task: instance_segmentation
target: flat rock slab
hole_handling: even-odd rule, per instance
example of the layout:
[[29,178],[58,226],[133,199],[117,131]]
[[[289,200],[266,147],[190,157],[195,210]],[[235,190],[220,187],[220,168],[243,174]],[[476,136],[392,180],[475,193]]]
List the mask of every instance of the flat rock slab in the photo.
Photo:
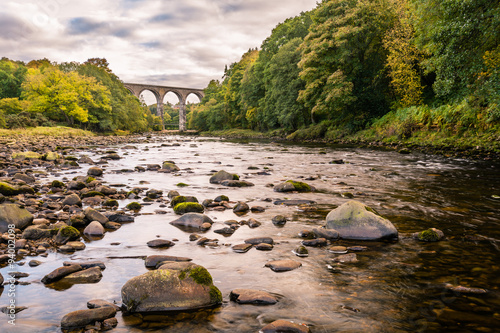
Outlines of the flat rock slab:
[[273,249],[273,245],[266,243],[260,243],[255,246],[256,249],[262,251],[271,251]]
[[175,245],[175,243],[171,241],[162,239],[157,239],[147,242],[148,247],[155,248],[166,248],[171,247]]
[[81,328],[93,323],[103,321],[116,315],[117,310],[112,307],[101,307],[101,308],[82,310],[75,311],[67,314],[62,318],[61,323],[61,328],[64,329]]
[[230,300],[242,304],[268,305],[272,305],[277,303],[278,299],[274,296],[267,292],[258,290],[248,289],[234,289],[230,294]]
[[276,200],[275,202],[274,200],[274,205],[279,205],[294,206],[306,204],[316,204],[316,202],[311,200]]
[[315,247],[322,247],[327,245],[327,240],[324,238],[319,238],[315,239],[301,241],[304,246]]
[[172,256],[160,255],[151,255],[146,258],[145,262],[145,266],[148,268],[153,268],[157,267],[158,264],[162,262],[167,262],[172,261],[177,262],[188,261],[192,261],[192,259],[191,258],[181,257]]
[[105,270],[106,268],[104,262],[100,261],[92,261],[80,262],[65,261],[63,262],[63,266],[65,266],[78,265],[82,267],[82,269],[86,269],[94,267],[98,267],[102,270]]
[[245,253],[249,251],[253,246],[252,244],[237,244],[232,247],[233,251],[237,253]]
[[294,260],[288,259],[284,259],[286,260],[278,260],[269,262],[265,264],[265,267],[269,267],[272,270],[276,272],[284,272],[293,270],[298,268],[302,266],[302,263],[299,262]]
[[59,280],[66,276],[71,274],[82,270],[83,268],[79,265],[73,265],[69,266],[66,266],[60,267],[56,269],[42,278],[41,282],[45,284],[48,284]]
[[61,281],[62,281],[74,284],[78,284],[95,283],[99,282],[102,278],[103,276],[100,268],[98,267],[93,267],[87,269],[70,274],[64,277]]
[[279,319],[269,324],[262,328],[259,332],[266,333],[308,333],[310,332],[309,328],[306,325],[294,323],[289,321]]
[[251,238],[244,241],[246,244],[250,244],[255,245],[263,243],[272,244],[270,245],[274,244],[274,240],[270,237],[258,237],[254,238]]

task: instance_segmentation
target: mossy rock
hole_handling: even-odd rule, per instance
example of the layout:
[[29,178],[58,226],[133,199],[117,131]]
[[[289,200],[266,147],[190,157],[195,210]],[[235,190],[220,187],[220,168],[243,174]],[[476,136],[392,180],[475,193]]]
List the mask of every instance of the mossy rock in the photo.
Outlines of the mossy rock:
[[90,191],[86,193],[82,193],[81,196],[81,198],[93,197],[97,196],[104,197],[106,196],[102,193],[97,191]]
[[1,194],[5,196],[13,196],[19,194],[19,188],[15,186],[4,182],[0,182],[0,194]]
[[60,188],[64,188],[65,186],[66,185],[62,182],[58,180],[54,180],[53,182],[52,180],[51,187]]
[[60,155],[54,152],[48,152],[43,155],[42,159],[48,161],[54,161],[60,158]]
[[224,195],[219,195],[221,196],[217,196],[214,200],[216,202],[229,201],[229,198],[228,197]]
[[117,200],[113,199],[110,199],[106,200],[103,204],[103,206],[108,207],[119,207],[119,204]]
[[85,181],[86,184],[91,183],[91,182],[96,180],[96,178],[89,176],[88,176]]
[[164,161],[162,165],[162,170],[169,172],[175,172],[180,170],[180,168],[171,161]]
[[183,183],[182,182],[175,185],[178,187],[187,187],[191,185],[184,183]]
[[177,196],[173,198],[172,198],[171,202],[171,206],[174,207],[180,203],[186,202],[186,197],[184,196]]
[[440,241],[443,237],[444,239],[444,235],[442,231],[434,228],[431,228],[418,233],[417,239],[421,241],[430,242],[435,242]]
[[69,241],[79,240],[80,236],[80,232],[75,227],[71,226],[67,226],[60,228],[57,232],[56,239],[56,243],[61,244],[63,244]]
[[235,174],[231,175],[233,176],[232,180],[239,180],[240,179],[239,175]]
[[219,184],[225,180],[239,180],[239,176],[236,174],[231,174],[223,170],[221,170],[213,175],[210,179],[209,182],[213,184]]
[[174,212],[177,214],[182,215],[186,213],[202,213],[204,212],[204,208],[201,204],[193,202],[183,202],[174,206]]
[[41,155],[38,153],[30,151],[26,152],[16,152],[12,154],[12,158],[15,159],[41,159],[42,155]]
[[278,185],[274,186],[273,190],[276,192],[290,192],[294,191],[301,192],[310,192],[315,190],[315,188],[303,182],[289,180],[285,182]]
[[132,203],[127,204],[126,208],[130,210],[139,211],[142,207],[143,206],[139,203],[137,202],[130,202]]
[[310,192],[312,191],[312,187],[306,183],[298,181],[288,180],[287,182],[292,184],[297,192]]

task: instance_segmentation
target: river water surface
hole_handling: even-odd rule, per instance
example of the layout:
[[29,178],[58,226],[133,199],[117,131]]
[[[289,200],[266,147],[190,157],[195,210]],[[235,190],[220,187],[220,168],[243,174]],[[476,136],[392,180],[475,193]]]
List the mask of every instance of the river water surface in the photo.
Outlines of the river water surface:
[[[182,195],[196,196],[200,202],[224,194],[233,202],[244,201],[251,206],[263,206],[267,211],[237,216],[230,210],[204,212],[216,222],[204,236],[219,240],[219,247],[201,247],[189,241],[189,234],[169,224],[176,216],[170,207],[162,208],[159,201],[145,206],[135,220],[95,241],[86,240],[87,249],[72,254],[50,253],[38,267],[18,266],[15,270],[30,273],[29,277],[21,279],[32,283],[16,287],[16,304],[29,308],[17,314],[16,327],[9,326],[6,319],[0,321],[0,332],[58,332],[61,318],[67,313],[85,308],[88,300],[99,298],[121,303],[120,289],[128,279],[147,272],[141,256],[160,254],[188,257],[207,268],[224,297],[224,304],[219,308],[191,313],[141,318],[117,314],[118,326],[113,332],[257,332],[265,325],[279,318],[307,324],[313,332],[496,332],[500,321],[500,213],[500,165],[491,162],[450,159],[416,153],[405,155],[392,151],[321,145],[302,145],[267,142],[241,142],[171,136],[150,138],[132,146],[98,147],[74,153],[76,157],[86,154],[96,161],[111,149],[123,157],[104,166],[103,183],[128,191],[135,187],[162,190],[165,198],[169,190],[177,190]],[[331,261],[338,255],[328,252],[326,248],[309,248],[309,257],[297,258],[291,251],[301,243],[299,231],[322,226],[327,212],[348,201],[350,196],[374,209],[394,223],[400,234],[400,240],[394,243],[337,241],[336,245],[367,247],[366,251],[356,252],[358,262],[341,264]],[[40,282],[41,278],[67,260],[91,260],[103,260],[106,266],[100,283],[49,288]],[[271,306],[240,305],[229,301],[229,292],[237,287],[264,290],[279,296],[279,303]],[[232,252],[231,246],[257,236],[270,236],[277,242],[271,252],[252,250],[244,254]],[[208,183],[210,176],[217,170],[227,170],[256,185],[248,188],[228,188]],[[277,193],[269,186],[289,179],[304,181],[318,189],[313,193]],[[256,218],[263,226],[253,229],[243,225],[229,238],[212,232],[223,227],[223,221],[247,219]],[[121,172],[145,164],[159,164],[167,160],[173,161],[182,169],[177,174],[168,174],[153,172]],[[442,229],[447,239],[434,243],[418,242],[408,235],[431,227]],[[290,272],[276,273],[265,267],[265,263],[275,259],[292,259],[302,261],[302,267]],[[276,199],[297,199],[314,200],[317,204],[305,209],[294,206],[273,205]],[[89,165],[47,176],[47,181],[85,175]],[[148,248],[146,243],[158,237],[176,241],[176,245],[168,249],[158,250]],[[447,285],[487,289],[487,294],[456,293],[448,290]],[[285,215],[289,220],[284,227],[275,227],[270,220],[277,214]],[[0,298],[0,304],[7,305],[9,298],[5,290]],[[329,164],[334,160],[343,160],[346,164]],[[121,200],[120,209],[132,200]],[[175,185],[182,182],[190,186],[180,188]],[[155,213],[158,209],[165,210],[166,214]],[[7,277],[6,266],[0,272]],[[35,257],[26,257],[22,261],[27,262]]]

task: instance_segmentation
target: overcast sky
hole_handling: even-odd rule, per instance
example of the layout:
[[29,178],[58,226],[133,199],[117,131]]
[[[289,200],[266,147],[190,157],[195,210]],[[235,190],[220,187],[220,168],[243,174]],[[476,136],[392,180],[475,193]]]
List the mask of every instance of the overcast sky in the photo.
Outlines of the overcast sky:
[[45,58],[58,62],[72,61],[83,62],[89,58],[98,57],[107,59],[113,72],[126,82],[159,84],[163,85],[196,88],[205,88],[211,79],[220,79],[223,74],[224,66],[239,60],[242,54],[250,48],[259,47],[275,26],[287,18],[315,8],[317,0],[27,0],[0,0],[0,56],[23,61]]

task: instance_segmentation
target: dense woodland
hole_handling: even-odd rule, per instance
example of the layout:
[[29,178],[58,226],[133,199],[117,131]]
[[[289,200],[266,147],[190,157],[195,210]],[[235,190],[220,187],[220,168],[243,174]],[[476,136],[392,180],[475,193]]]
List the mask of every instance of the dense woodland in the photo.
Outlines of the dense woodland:
[[[322,0],[314,10],[288,19],[277,26],[259,48],[248,50],[239,61],[225,67],[223,79],[211,81],[205,89],[205,96],[200,104],[188,106],[188,127],[195,130],[212,131],[231,129],[249,129],[298,140],[315,139],[336,139],[359,133],[374,139],[393,136],[404,140],[423,132],[441,132],[448,136],[479,136],[485,133],[500,135],[500,0]],[[0,60],[0,128],[61,124],[102,132],[126,131],[138,132],[162,128],[154,106],[147,107],[127,91],[117,76],[111,72],[105,59],[93,58],[82,64],[73,62],[57,64],[45,59],[25,63],[4,58]],[[178,122],[178,112],[166,103],[165,123]]]
[[99,132],[114,132],[118,131],[139,132],[161,127],[160,119],[155,116],[130,93],[116,75],[111,72],[105,59],[93,58],[82,64],[74,62],[56,64],[46,59],[30,61],[28,64],[3,58],[0,61],[0,127],[11,128],[62,125],[81,128]]
[[269,131],[296,139],[322,138],[334,139],[368,128],[374,133],[382,136],[395,135],[403,139],[420,130],[437,130],[456,135],[464,132],[473,133],[485,131],[499,132],[500,112],[500,2],[488,0],[324,0],[313,10],[289,19],[278,25],[258,49],[250,49],[240,60],[226,68],[222,81],[212,81],[205,90],[206,96],[190,115],[189,124],[191,128],[208,131],[235,128]]

